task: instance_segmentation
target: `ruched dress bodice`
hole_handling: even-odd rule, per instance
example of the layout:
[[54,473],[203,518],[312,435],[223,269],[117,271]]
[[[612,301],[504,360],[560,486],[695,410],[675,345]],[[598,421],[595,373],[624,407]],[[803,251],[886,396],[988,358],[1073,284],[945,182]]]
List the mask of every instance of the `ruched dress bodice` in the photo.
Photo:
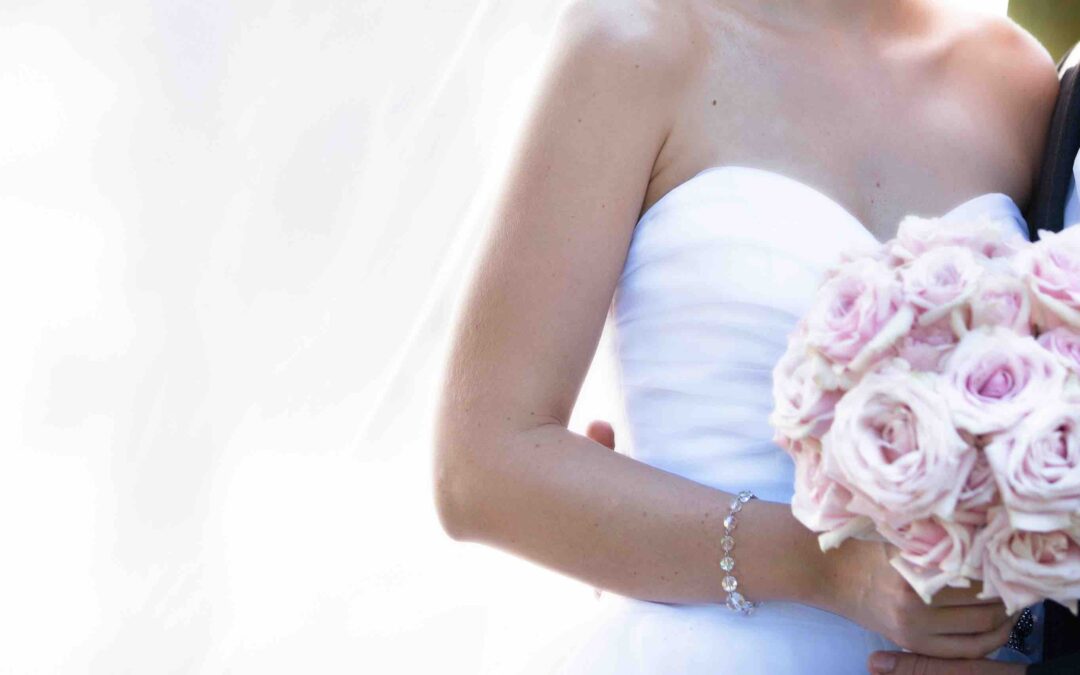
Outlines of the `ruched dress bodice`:
[[[751,489],[763,500],[790,502],[793,490],[793,464],[773,441],[767,419],[772,406],[771,371],[785,349],[787,336],[808,309],[824,272],[844,252],[874,247],[878,242],[853,214],[819,191],[777,173],[737,165],[707,169],[665,195],[643,215],[636,227],[615,297],[616,340],[621,384],[632,436],[629,453],[639,460],[728,492]],[[1026,235],[1025,221],[1013,201],[1002,193],[986,193],[964,202],[942,217],[948,219],[988,215],[1006,220]]]
[[[652,206],[637,223],[614,300],[615,342],[622,394],[630,427],[627,454],[645,463],[731,493],[749,488],[764,500],[789,503],[793,493],[793,463],[773,441],[768,419],[772,407],[771,370],[785,349],[786,338],[808,308],[827,268],[844,252],[876,245],[876,239],[852,214],[823,192],[779,173],[740,166],[709,168],[673,189]],[[617,673],[830,673],[865,673],[869,652],[894,645],[840,616],[797,603],[764,603],[752,617],[743,617],[717,605],[669,605],[604,594],[601,610],[566,666],[566,672]],[[1020,210],[1007,194],[987,193],[970,198],[942,216],[944,220],[991,216],[1028,235]]]

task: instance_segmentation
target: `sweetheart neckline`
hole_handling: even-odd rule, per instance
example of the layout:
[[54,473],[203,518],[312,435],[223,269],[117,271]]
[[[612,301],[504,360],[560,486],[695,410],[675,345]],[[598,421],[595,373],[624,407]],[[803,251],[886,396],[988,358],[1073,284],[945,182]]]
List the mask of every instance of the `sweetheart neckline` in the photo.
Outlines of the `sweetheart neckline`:
[[[639,218],[638,225],[673,194],[682,190],[706,175],[722,171],[744,171],[777,179],[790,185],[794,185],[804,190],[830,205],[844,216],[868,237],[878,244],[884,243],[868,227],[843,204],[820,189],[802,181],[779,172],[764,168],[735,164],[727,164],[707,167],[672,188],[649,207]],[[993,191],[978,194],[962,201],[935,218],[946,218],[966,207],[981,200],[992,198],[999,201],[1004,200],[1007,208],[1023,219],[1020,209],[1011,196],[1001,192]]]

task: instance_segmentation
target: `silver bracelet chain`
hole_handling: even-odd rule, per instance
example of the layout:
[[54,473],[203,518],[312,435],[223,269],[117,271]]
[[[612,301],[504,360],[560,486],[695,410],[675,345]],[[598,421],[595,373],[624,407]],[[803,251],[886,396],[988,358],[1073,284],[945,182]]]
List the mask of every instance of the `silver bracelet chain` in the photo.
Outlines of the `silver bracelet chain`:
[[735,560],[732,554],[735,544],[733,534],[738,524],[738,514],[742,510],[743,505],[756,497],[752,492],[744,490],[735,497],[731,504],[729,513],[725,518],[723,522],[725,533],[721,540],[721,544],[724,554],[720,562],[720,568],[725,574],[721,582],[722,589],[727,593],[726,606],[730,609],[749,616],[759,604],[747,600],[738,590],[738,582],[734,575]]

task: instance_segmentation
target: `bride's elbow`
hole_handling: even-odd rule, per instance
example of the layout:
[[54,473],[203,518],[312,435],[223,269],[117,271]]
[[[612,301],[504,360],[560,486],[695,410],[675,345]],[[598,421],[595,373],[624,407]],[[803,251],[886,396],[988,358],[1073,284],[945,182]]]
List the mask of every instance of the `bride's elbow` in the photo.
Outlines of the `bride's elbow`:
[[467,488],[463,485],[464,481],[448,456],[452,452],[440,443],[436,441],[433,471],[433,491],[435,510],[440,524],[444,532],[453,539],[459,541],[468,540],[468,529]]
[[471,523],[469,491],[461,477],[445,466],[441,466],[437,458],[434,480],[434,495],[436,512],[443,531],[451,538],[457,541],[469,541],[473,539]]
[[517,413],[517,425],[511,421],[515,419],[514,406],[479,400],[446,393],[440,403],[434,426],[433,442],[432,485],[435,509],[442,529],[454,540],[493,544],[507,534],[506,517],[517,498],[516,482],[529,480],[527,464],[522,462],[521,448],[535,443],[522,437],[535,431],[538,425],[562,424],[545,415]]
[[433,485],[435,508],[441,527],[448,536],[457,541],[471,541],[477,538],[477,504],[482,501],[479,494],[483,479],[468,467],[475,466],[475,461],[469,457],[478,450],[461,435],[444,423],[440,423],[434,444]]

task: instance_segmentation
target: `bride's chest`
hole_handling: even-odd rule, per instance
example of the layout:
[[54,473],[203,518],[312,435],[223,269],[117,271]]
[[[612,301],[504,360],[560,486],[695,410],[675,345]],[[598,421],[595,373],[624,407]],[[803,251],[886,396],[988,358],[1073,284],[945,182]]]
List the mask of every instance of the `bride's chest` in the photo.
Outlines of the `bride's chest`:
[[703,104],[679,117],[678,137],[697,141],[671,144],[684,149],[688,165],[705,166],[730,163],[768,167],[813,185],[843,205],[882,240],[893,236],[898,219],[910,213],[936,214],[974,194],[997,191],[1022,198],[1031,176],[1030,159],[1019,132],[1002,113],[932,79],[876,82],[866,75],[846,77],[841,72],[786,68],[775,64],[749,65],[716,80],[703,79],[696,97]]

